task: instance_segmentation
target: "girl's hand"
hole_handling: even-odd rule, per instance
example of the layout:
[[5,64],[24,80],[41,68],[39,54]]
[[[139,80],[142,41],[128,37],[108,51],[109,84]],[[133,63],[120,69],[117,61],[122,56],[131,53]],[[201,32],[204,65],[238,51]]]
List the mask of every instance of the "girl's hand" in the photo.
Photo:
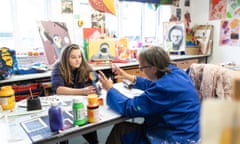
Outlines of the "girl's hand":
[[106,77],[105,74],[101,71],[99,71],[99,79],[101,83],[103,89],[108,90],[113,87],[113,81],[111,79]]
[[84,88],[82,88],[82,94],[85,95],[96,93],[96,88],[93,86],[88,86]]

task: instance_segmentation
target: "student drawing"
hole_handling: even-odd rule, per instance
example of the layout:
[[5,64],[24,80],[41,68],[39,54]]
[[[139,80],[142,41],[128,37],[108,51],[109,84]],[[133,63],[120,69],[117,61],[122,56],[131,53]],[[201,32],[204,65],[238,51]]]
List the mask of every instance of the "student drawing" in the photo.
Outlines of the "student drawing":
[[180,50],[182,47],[184,35],[183,28],[180,26],[174,25],[176,26],[171,27],[169,30],[168,35],[168,39],[172,44],[172,49],[175,50]]
[[184,23],[180,22],[167,22],[163,24],[164,28],[164,44],[167,51],[184,51],[185,47],[185,36]]

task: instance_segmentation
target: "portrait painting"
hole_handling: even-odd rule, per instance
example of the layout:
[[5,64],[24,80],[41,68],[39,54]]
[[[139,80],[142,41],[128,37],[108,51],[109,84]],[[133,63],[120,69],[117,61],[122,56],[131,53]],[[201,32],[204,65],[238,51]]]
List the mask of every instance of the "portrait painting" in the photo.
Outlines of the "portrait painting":
[[42,40],[45,52],[48,62],[49,65],[53,64],[58,58],[63,48],[70,44],[72,44],[71,43],[67,27],[65,23],[63,22],[42,21],[41,21],[38,21],[37,23],[40,36]]
[[163,35],[164,41],[164,46],[165,50],[170,51],[184,51],[185,49],[185,32],[184,23],[182,22],[167,22],[163,23],[163,29],[164,37]]
[[89,41],[88,50],[88,55],[89,61],[106,60],[112,60],[116,59],[116,49],[115,44],[116,46],[116,40],[112,39],[94,39],[96,40],[91,40]]

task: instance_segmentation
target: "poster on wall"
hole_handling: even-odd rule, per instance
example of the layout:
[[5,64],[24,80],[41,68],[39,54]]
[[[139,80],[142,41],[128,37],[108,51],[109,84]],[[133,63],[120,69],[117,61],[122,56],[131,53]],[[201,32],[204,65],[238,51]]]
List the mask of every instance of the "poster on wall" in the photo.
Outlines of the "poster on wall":
[[59,57],[62,50],[65,47],[71,43],[66,24],[63,22],[42,21],[41,21],[38,21],[37,23],[40,36],[42,40],[45,52],[47,57],[48,63],[50,65],[52,65],[58,58]]
[[67,15],[68,13],[71,14],[73,13],[73,4],[72,0],[61,0],[61,10],[62,14],[66,13]]
[[220,39],[219,44],[222,45],[235,46],[239,46],[240,44],[240,39],[239,35],[240,29],[240,19],[233,19],[229,20],[223,20],[221,21],[220,32]]
[[227,10],[227,0],[210,0],[209,3],[210,3],[209,6],[209,20],[213,20],[222,19],[226,18]]
[[228,0],[227,3],[227,17],[229,18],[240,17],[240,1],[238,0]]
[[163,24],[164,42],[164,46],[167,51],[184,51],[185,49],[185,32],[184,23],[182,22],[164,22]]

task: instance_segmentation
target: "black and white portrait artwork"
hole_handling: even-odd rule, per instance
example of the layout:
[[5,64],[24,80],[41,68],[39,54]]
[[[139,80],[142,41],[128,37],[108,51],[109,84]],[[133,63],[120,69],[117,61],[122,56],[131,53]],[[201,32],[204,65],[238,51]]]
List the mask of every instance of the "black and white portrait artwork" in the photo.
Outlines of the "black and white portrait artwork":
[[166,22],[168,23],[164,23],[164,46],[166,50],[171,51],[184,51],[185,49],[185,34],[184,23],[180,22]]

